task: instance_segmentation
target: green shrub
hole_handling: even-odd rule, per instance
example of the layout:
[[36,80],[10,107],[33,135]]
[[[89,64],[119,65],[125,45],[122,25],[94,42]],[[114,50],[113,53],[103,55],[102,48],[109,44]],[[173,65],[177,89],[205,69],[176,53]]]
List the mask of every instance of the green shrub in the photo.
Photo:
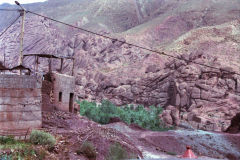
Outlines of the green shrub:
[[15,137],[7,136],[0,136],[0,144],[4,145],[7,144],[15,144],[17,141],[13,138]]
[[101,104],[97,106],[98,105],[94,102],[88,102],[86,101],[78,102],[80,106],[80,114],[87,117],[92,120],[101,124],[108,124],[111,117],[118,117],[123,121],[129,124],[133,123],[138,125],[146,129],[152,130],[155,131],[160,131],[167,130],[170,128],[165,128],[165,126],[161,121],[158,116],[164,110],[160,107],[150,106],[148,110],[143,107],[145,106],[139,105],[134,109],[134,105],[118,107],[106,100],[103,100]]
[[[0,160],[29,160],[35,158],[35,150],[31,147],[26,147],[23,149],[18,149],[14,150],[14,148],[11,152],[11,153],[0,155]],[[9,149],[11,149],[10,147]]]
[[106,160],[124,160],[130,158],[128,155],[127,151],[119,144],[114,144],[110,146],[109,152],[106,158]]
[[2,154],[4,155],[0,155],[0,160],[12,160],[12,158],[13,160],[12,155]]
[[55,137],[50,134],[43,131],[35,130],[33,130],[30,136],[30,141],[31,143],[36,145],[38,144],[42,145],[46,145],[50,147],[52,147],[56,144],[56,140]]
[[21,159],[19,160],[26,159],[33,159],[35,155],[35,151],[30,143],[23,141],[19,140],[15,140],[14,137],[8,136],[0,136],[0,150],[10,150],[11,152],[7,154],[0,155],[0,160],[10,160]]
[[87,141],[85,142],[81,145],[81,147],[75,152],[79,155],[82,154],[86,156],[87,158],[92,159],[96,159],[97,154],[96,149],[92,143]]

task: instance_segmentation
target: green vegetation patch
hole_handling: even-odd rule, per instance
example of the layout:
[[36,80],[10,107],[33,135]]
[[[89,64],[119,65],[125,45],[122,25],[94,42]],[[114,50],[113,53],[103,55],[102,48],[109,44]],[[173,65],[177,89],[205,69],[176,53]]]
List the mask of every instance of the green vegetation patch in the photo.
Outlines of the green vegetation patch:
[[30,141],[32,144],[39,145],[46,145],[50,148],[54,147],[55,143],[56,145],[56,141],[55,137],[50,134],[46,132],[37,130],[33,130],[30,136]]
[[106,100],[103,100],[101,104],[98,105],[94,102],[82,101],[77,103],[80,105],[80,114],[87,117],[92,120],[101,124],[108,124],[111,118],[116,117],[120,118],[123,121],[129,124],[136,124],[146,129],[156,131],[165,131],[173,128],[167,128],[159,118],[159,114],[164,110],[160,107],[151,106],[147,109],[143,107],[145,106],[139,105],[135,107],[133,105],[127,106],[118,107]]
[[[20,160],[27,159],[34,159],[32,158],[36,157],[36,153],[31,144],[23,141],[16,140],[12,137],[0,136],[0,150],[2,151],[0,154],[0,160],[12,160],[16,159]],[[6,149],[6,153],[4,152]]]
[[32,145],[23,141],[19,141],[14,139],[13,137],[9,136],[0,136],[0,149],[24,149],[31,146]]
[[135,154],[128,154],[128,152],[118,143],[115,144],[112,144],[109,149],[108,156],[107,154],[106,160],[123,160],[132,158],[137,157],[133,155]]
[[90,159],[95,160],[97,156],[97,152],[95,146],[94,147],[93,143],[87,141],[85,142],[84,142],[76,152],[78,155],[82,154],[86,156],[86,157]]
[[46,145],[50,150],[50,147],[54,147],[54,146],[56,142],[55,138],[50,134],[42,131],[35,130],[31,132],[30,138],[30,142],[28,141],[17,140],[10,136],[0,136],[0,160],[33,160],[31,159],[42,160],[46,158],[47,153],[44,148],[37,148],[32,144]]

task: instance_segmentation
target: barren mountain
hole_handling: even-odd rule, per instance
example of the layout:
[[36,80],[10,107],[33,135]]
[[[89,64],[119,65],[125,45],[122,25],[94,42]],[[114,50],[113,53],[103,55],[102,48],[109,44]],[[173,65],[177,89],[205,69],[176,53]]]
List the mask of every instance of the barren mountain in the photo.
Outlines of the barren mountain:
[[[197,128],[208,130],[223,131],[230,125],[231,118],[240,110],[240,76],[234,72],[240,73],[240,26],[240,0],[229,0],[154,0],[150,1],[144,0],[93,0],[89,1],[83,0],[79,1],[75,0],[69,2],[65,0],[50,0],[43,3],[26,5],[26,8],[38,12],[65,22],[71,23],[124,41],[160,51],[178,58],[176,59],[134,47],[128,44],[111,40],[57,24],[46,19],[27,14],[24,42],[24,54],[39,53],[44,53],[57,55],[72,56],[76,58],[74,75],[76,79],[78,99],[85,99],[97,101],[106,98],[118,105],[122,105],[131,103],[138,104],[163,106],[165,110],[161,118],[170,125],[176,125],[183,126],[187,124]],[[15,65],[18,58],[19,44],[20,22],[18,22],[5,33],[0,39],[0,52],[6,54],[6,66],[11,67]],[[64,61],[64,73],[71,74],[71,61]],[[30,57],[23,63],[33,69],[34,59]],[[42,72],[47,72],[47,62],[41,60],[40,68]],[[5,27],[10,23],[5,19],[0,21],[0,26]],[[54,61],[54,70],[59,68],[59,62]],[[0,7],[13,8],[13,6],[3,5]],[[219,69],[210,68],[205,65],[214,67]],[[1,54],[0,61],[4,60]]]

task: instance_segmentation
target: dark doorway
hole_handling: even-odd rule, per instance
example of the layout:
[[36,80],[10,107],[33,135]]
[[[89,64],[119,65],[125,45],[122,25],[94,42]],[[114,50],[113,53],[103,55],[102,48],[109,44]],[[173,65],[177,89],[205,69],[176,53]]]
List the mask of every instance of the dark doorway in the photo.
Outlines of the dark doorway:
[[59,92],[59,102],[62,102],[62,92]]
[[70,97],[69,106],[69,112],[72,112],[73,110],[73,104],[74,94],[72,93],[70,93]]

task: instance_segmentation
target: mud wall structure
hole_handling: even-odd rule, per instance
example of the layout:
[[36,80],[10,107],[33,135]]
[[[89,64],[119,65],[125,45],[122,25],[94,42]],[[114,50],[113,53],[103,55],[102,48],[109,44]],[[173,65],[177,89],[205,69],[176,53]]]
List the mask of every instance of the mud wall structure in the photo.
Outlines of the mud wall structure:
[[75,78],[72,76],[61,74],[55,72],[51,74],[51,78],[53,83],[53,99],[57,110],[73,112],[73,104],[75,100],[75,96],[74,92],[75,88]]
[[42,99],[41,92],[42,81],[41,77],[35,76],[21,75],[23,76],[15,75],[0,75],[0,130],[19,130],[33,128],[40,128],[42,125],[42,112],[41,103]]
[[53,93],[53,82],[52,84],[51,79],[44,79],[42,83],[42,110],[45,111],[51,112],[52,111],[55,109],[56,109],[56,105],[54,104]]

